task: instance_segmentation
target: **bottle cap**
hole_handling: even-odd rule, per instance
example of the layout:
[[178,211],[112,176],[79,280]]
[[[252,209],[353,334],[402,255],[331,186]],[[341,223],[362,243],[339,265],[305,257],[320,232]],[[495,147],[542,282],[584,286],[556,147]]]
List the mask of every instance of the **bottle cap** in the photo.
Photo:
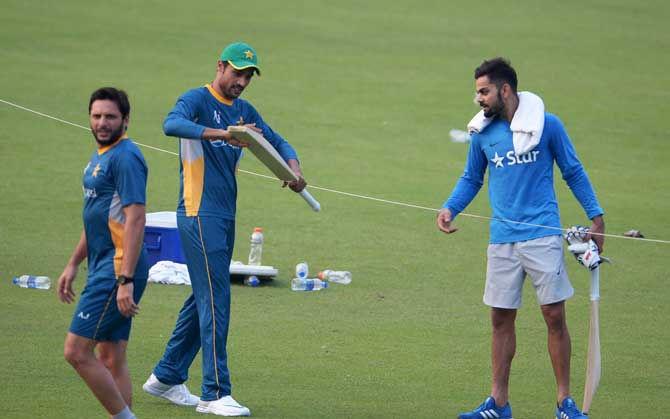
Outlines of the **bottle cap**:
[[307,263],[305,262],[301,262],[296,265],[296,277],[301,278],[306,278],[309,274],[309,268]]
[[255,227],[253,231],[256,232],[261,232],[263,231],[262,227]]
[[247,277],[245,283],[245,284],[250,286],[252,287],[256,287],[260,285],[260,281],[258,277],[254,275],[250,275],[252,276]]

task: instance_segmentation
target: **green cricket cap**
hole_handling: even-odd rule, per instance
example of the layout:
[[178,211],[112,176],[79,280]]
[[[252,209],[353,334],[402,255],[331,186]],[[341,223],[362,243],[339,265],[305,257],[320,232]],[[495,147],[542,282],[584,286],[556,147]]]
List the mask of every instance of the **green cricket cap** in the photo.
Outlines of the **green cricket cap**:
[[258,59],[257,54],[253,47],[243,42],[238,42],[227,45],[223,50],[220,57],[220,61],[226,61],[232,65],[235,69],[240,70],[248,68],[253,68],[258,75],[260,75],[260,69],[258,65]]

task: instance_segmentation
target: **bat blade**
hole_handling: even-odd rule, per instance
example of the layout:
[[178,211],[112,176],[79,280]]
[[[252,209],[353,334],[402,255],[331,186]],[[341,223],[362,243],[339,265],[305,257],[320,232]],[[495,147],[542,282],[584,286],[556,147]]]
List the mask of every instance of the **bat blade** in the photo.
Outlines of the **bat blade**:
[[587,361],[586,376],[584,392],[584,397],[582,405],[583,412],[587,414],[589,410],[600,381],[601,375],[601,351],[599,331],[599,268],[596,268],[591,274],[591,293],[590,310],[589,339]]
[[[298,178],[288,165],[270,143],[260,134],[244,126],[228,126],[227,130],[232,133],[235,137],[247,143],[250,151],[279,179],[288,182],[297,180]],[[304,188],[300,193],[300,195],[314,211],[318,212],[321,208],[320,203]]]

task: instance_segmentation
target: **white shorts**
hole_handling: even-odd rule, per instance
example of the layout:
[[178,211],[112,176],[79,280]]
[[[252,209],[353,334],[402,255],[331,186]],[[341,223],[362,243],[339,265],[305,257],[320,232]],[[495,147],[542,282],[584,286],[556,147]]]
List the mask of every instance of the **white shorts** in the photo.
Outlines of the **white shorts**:
[[561,236],[555,235],[521,242],[500,244],[490,244],[488,248],[487,274],[485,290],[483,300],[486,305],[497,308],[516,309],[521,308],[522,298],[522,290],[526,273],[530,277],[535,290],[538,303],[544,305],[558,302],[568,299],[574,294],[574,290],[570,282],[565,269],[563,254],[563,241]]

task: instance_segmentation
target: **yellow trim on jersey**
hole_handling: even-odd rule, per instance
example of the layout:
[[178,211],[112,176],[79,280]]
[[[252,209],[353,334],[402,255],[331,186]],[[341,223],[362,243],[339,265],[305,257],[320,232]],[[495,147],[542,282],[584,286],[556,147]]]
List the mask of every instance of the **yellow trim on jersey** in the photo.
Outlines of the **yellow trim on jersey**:
[[111,238],[115,248],[115,253],[113,259],[113,263],[114,267],[115,277],[120,275],[122,266],[123,256],[123,247],[124,225],[112,219],[109,219],[108,222]]
[[218,101],[227,105],[232,106],[233,102],[232,100],[227,99],[219,94],[210,84],[206,84],[205,86],[208,90]]
[[124,140],[128,138],[128,137],[125,133],[120,139],[113,143],[109,145],[102,147],[98,148],[97,152],[99,156],[100,155],[104,154],[105,152],[119,144]]
[[204,185],[204,158],[202,156],[193,160],[189,161],[182,159],[183,173],[183,197],[186,216],[197,216],[199,209],[201,203]]

